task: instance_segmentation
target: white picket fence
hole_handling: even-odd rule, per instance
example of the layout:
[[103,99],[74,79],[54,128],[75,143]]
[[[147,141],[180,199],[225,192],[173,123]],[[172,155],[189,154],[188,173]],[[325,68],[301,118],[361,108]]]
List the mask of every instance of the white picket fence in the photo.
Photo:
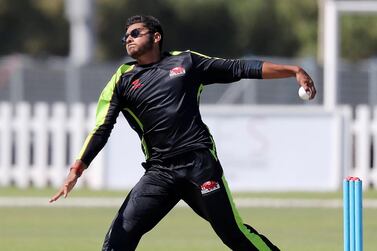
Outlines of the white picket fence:
[[[69,165],[79,152],[88,133],[93,128],[95,119],[95,104],[88,106],[81,104],[75,104],[69,107],[62,103],[57,103],[51,106],[41,103],[33,105],[22,103],[13,106],[8,103],[0,103],[0,187],[12,185],[23,188],[31,186],[40,187],[52,186],[59,188],[67,174]],[[346,116],[344,127],[346,132],[343,136],[344,150],[340,160],[344,168],[342,175],[355,175],[362,178],[366,187],[377,187],[377,109],[371,109],[365,105],[356,108],[355,120],[351,115],[351,109],[347,107],[348,113],[342,113],[342,116]],[[79,186],[84,186],[97,189],[106,188],[106,174],[105,169],[106,161],[104,153],[100,153],[80,180]]]
[[351,160],[351,167],[347,174],[355,176],[361,177],[364,183],[364,187],[370,187],[377,188],[377,107],[372,109],[367,106],[357,106],[355,114],[355,119],[351,123],[351,129],[350,146],[352,147],[349,152],[350,156],[345,156]]
[[[73,104],[70,109],[64,103],[57,103],[51,106],[43,103],[34,104],[33,108],[30,104],[22,103],[13,106],[8,103],[0,103],[0,186],[5,186],[14,185],[18,187],[25,188],[30,186],[41,187],[51,186],[56,187],[61,186],[68,172],[68,168],[70,163],[79,152],[87,134],[94,127],[95,109],[93,106],[88,107],[88,115],[86,116],[86,107],[82,104]],[[82,178],[78,185],[85,185],[91,188],[102,188],[104,185],[104,162],[103,155],[101,154],[96,158],[91,167]]]

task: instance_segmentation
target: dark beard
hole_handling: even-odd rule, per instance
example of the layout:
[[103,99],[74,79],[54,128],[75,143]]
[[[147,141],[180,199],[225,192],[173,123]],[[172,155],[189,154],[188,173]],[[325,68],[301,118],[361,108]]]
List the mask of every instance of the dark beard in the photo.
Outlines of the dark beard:
[[149,35],[149,39],[147,43],[140,47],[139,48],[139,49],[135,51],[131,54],[129,52],[129,56],[130,56],[135,59],[139,58],[140,56],[144,54],[148,51],[152,49],[153,45],[153,36]]

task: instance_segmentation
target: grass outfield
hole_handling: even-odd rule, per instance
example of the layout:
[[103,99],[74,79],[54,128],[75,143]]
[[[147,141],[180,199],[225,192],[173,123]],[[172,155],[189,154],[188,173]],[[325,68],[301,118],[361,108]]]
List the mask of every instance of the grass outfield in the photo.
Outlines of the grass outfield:
[[[117,208],[86,208],[32,207],[25,208],[15,207],[0,207],[0,250],[25,251],[61,251],[70,250],[85,251],[100,250],[104,236]],[[342,250],[342,208],[240,208],[240,213],[244,220],[266,235],[283,250],[299,251],[330,250]],[[228,250],[215,235],[208,224],[198,217],[189,208],[175,208],[160,224],[143,238],[137,250],[146,251],[213,251]],[[365,208],[364,213],[364,241],[365,251],[375,250],[377,243],[377,209]],[[289,193],[267,194],[259,193],[257,194],[244,194],[236,195],[241,197],[296,198],[323,198],[327,199],[340,198],[338,193]],[[4,189],[0,188],[0,197],[35,196],[49,196],[56,190],[28,190]],[[72,197],[118,197],[123,196],[125,192],[92,192],[83,190],[73,192]],[[366,193],[364,197],[375,198],[376,193]]]

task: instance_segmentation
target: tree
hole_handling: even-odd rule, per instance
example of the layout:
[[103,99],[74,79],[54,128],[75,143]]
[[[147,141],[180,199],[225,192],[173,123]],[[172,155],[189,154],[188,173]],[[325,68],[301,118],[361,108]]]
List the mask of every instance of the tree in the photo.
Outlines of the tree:
[[[209,55],[223,57],[240,57],[247,55],[296,57],[301,56],[310,56],[315,57],[317,49],[318,1],[310,0],[205,0],[124,0],[120,1],[108,0],[92,0],[96,2],[95,27],[97,45],[96,56],[97,60],[118,60],[127,55],[120,41],[124,31],[124,25],[128,17],[137,14],[153,15],[159,18],[163,25],[165,33],[164,48],[168,50],[176,49],[181,50],[192,49]],[[19,53],[25,53],[33,55],[53,55],[68,56],[69,46],[69,25],[64,12],[64,0],[0,0],[0,54]],[[373,15],[366,16],[344,15],[341,19],[342,50],[341,55],[352,60],[366,58],[377,54],[377,29],[373,29],[377,24],[377,16]]]
[[377,56],[377,29],[374,27],[377,27],[377,15],[369,15],[365,16],[357,15],[352,15],[348,14],[341,17],[339,24],[340,24],[341,36],[341,42],[340,46],[341,50],[341,57],[352,60],[358,60]]
[[1,39],[0,54],[19,53],[26,53],[34,55],[51,54],[65,56],[68,54],[68,24],[63,15],[63,0],[54,0],[59,10],[54,15],[48,15],[48,13],[44,12],[31,0],[16,1],[12,0],[2,0],[0,11],[0,35]]

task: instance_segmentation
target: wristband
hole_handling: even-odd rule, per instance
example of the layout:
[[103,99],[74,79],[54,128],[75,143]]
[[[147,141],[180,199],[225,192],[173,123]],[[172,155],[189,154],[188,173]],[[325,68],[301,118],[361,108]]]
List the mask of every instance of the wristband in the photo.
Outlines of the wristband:
[[85,169],[79,166],[74,166],[76,167],[72,167],[71,166],[70,171],[75,171],[76,175],[79,177],[80,177]]

